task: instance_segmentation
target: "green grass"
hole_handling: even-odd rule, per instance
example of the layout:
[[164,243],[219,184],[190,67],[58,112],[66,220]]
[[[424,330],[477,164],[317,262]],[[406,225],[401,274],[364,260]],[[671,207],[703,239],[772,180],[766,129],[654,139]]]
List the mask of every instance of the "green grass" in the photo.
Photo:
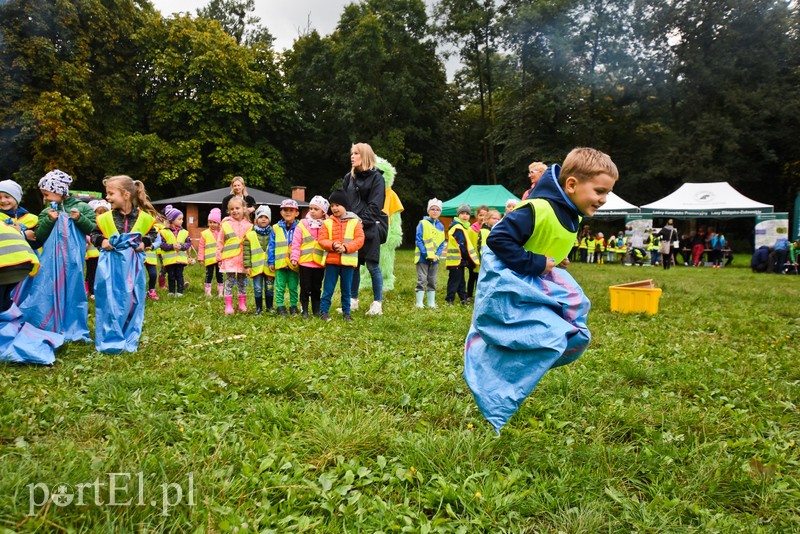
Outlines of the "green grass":
[[[0,365],[0,531],[30,531],[397,532],[800,532],[799,399],[800,277],[751,274],[746,268],[708,269],[573,265],[570,269],[592,300],[590,349],[575,363],[548,373],[498,438],[482,418],[462,377],[462,346],[472,310],[462,305],[422,311],[414,309],[412,253],[398,253],[398,288],[386,296],[383,317],[369,318],[356,311],[353,324],[252,315],[222,316],[222,300],[202,297],[201,267],[186,270],[192,285],[185,299],[148,302],[144,333],[138,354],[115,356],[97,354],[91,346],[71,344],[61,350],[54,368]],[[54,492],[57,484],[106,483],[113,472],[133,474],[116,501],[134,500],[129,506],[95,505],[94,490],[87,490],[83,506],[43,505],[28,517],[30,485],[40,482]],[[664,292],[655,316],[610,313],[608,285],[652,277]],[[192,474],[194,505],[162,506],[162,485],[173,483],[187,493]],[[145,505],[139,506],[137,473],[142,473]],[[102,485],[96,497],[107,504],[110,488]],[[217,342],[233,334],[246,337],[229,342]]]

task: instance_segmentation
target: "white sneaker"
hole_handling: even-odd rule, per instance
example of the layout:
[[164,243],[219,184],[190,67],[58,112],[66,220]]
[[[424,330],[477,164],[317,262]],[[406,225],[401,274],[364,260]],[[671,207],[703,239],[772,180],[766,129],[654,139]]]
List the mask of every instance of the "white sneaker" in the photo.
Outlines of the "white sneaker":
[[[351,305],[350,310],[352,312],[358,310],[359,301],[356,299],[351,298],[350,301]],[[336,308],[336,312],[341,314],[343,312],[342,308]]]
[[382,315],[382,302],[380,301],[373,301],[369,309],[366,313],[366,315]]

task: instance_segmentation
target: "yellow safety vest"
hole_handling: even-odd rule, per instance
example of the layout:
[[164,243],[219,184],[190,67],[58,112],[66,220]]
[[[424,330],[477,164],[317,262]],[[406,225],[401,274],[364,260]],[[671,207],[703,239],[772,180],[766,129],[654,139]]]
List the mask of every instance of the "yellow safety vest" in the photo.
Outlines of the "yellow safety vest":
[[562,262],[569,254],[574,243],[576,232],[572,232],[563,226],[558,219],[549,202],[545,199],[537,198],[520,202],[515,209],[519,209],[526,205],[531,204],[534,211],[534,231],[523,247],[527,251],[553,258],[556,265]]
[[276,271],[282,269],[288,268],[297,271],[298,267],[291,265],[290,258],[291,249],[286,232],[283,227],[276,223],[273,227],[275,238],[274,267]]
[[[435,255],[441,245],[444,241],[446,235],[443,229],[439,230],[430,220],[423,219],[419,222],[422,226],[422,234],[423,244],[427,252]],[[419,247],[415,247],[415,263],[419,263],[423,259],[420,252]]]
[[[158,256],[162,256],[162,250],[159,248],[153,248],[153,249],[145,251],[145,265],[157,265],[158,261]],[[154,224],[156,231],[160,236],[162,230],[164,229],[164,225],[158,222]]]
[[246,233],[245,238],[249,241],[250,247],[251,268],[250,279],[260,274],[263,274],[266,264],[266,253],[261,246],[259,239],[255,231],[251,229]]
[[[356,228],[359,222],[359,219],[354,218],[352,219],[348,219],[345,223],[345,228],[342,242],[344,246],[353,241]],[[357,267],[358,263],[358,250],[340,254],[340,264],[343,266]],[[326,219],[324,225],[329,239],[333,239],[333,219]]]
[[300,223],[299,227],[302,237],[300,249],[300,254],[299,263],[303,264],[312,262],[323,267],[325,264],[326,252],[319,244],[318,240],[314,238],[308,229],[304,224]]
[[91,241],[87,239],[87,246],[85,255],[85,259],[95,258],[99,257],[99,249],[93,245]]
[[481,246],[477,250],[479,257],[483,256],[482,255],[482,250],[486,245],[487,240],[491,230],[490,228],[481,227],[479,233]]
[[236,257],[242,253],[242,242],[228,222],[223,222],[221,226],[223,234],[223,248],[221,252],[221,258],[224,260]]
[[[108,239],[119,232],[114,223],[112,211],[108,211],[96,217],[96,224],[106,239]],[[138,233],[144,236],[150,231],[156,221],[151,215],[144,211],[140,210],[136,220],[129,233]]]
[[203,260],[204,266],[209,266],[217,263],[217,258],[216,254],[217,250],[217,243],[215,235],[209,228],[200,233],[204,243],[204,256]]
[[[162,255],[162,262],[164,266],[167,266],[175,264],[188,264],[188,255],[186,251],[173,249],[173,251],[163,250]],[[188,231],[184,229],[180,229],[177,238],[169,227],[162,230],[161,235],[164,241],[169,244],[174,246],[185,243],[186,239],[188,236]]]
[[24,225],[28,229],[33,230],[38,223],[38,217],[30,213],[26,213],[20,217],[11,219],[19,225]]
[[455,233],[459,231],[463,232],[466,241],[468,254],[474,263],[477,269],[480,263],[480,260],[472,240],[469,235],[469,229],[460,224],[456,224],[449,229],[448,236],[449,234],[447,253],[446,267],[451,267],[458,266],[461,262],[461,252],[455,237]]
[[33,267],[28,276],[33,276],[38,272],[39,266],[39,259],[21,233],[14,228],[3,223],[0,223],[0,267],[5,267],[24,264],[22,263],[31,263]]

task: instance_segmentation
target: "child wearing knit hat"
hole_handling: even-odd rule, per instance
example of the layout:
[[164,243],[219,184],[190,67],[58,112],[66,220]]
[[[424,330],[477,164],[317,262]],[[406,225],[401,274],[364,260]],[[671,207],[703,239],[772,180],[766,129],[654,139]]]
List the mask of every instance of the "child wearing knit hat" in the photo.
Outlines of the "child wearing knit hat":
[[161,247],[163,264],[166,270],[168,285],[168,296],[182,297],[184,288],[184,270],[188,262],[188,251],[191,246],[191,240],[187,230],[182,228],[184,217],[182,212],[171,205],[167,205],[164,209],[164,214],[169,222],[169,226],[161,230],[160,234],[162,239]]
[[217,291],[218,296],[222,298],[223,292],[223,277],[219,269],[219,264],[217,258],[217,249],[220,245],[221,236],[220,234],[221,212],[220,208],[214,208],[210,210],[208,218],[208,228],[201,232],[201,236],[198,249],[198,259],[203,262],[206,270],[205,277],[204,290],[205,296],[211,297],[212,293],[212,279],[216,279]]
[[268,249],[272,232],[270,227],[271,217],[271,211],[268,206],[262,205],[255,210],[254,217],[255,224],[247,233],[243,242],[243,262],[246,274],[251,278],[253,283],[255,304],[255,315],[259,315],[263,312],[264,296],[266,295],[267,312],[273,309],[274,285],[274,279],[271,272],[266,267],[266,253]]
[[450,305],[454,304],[456,294],[458,294],[462,304],[469,304],[471,300],[467,293],[464,269],[477,269],[480,262],[475,245],[478,235],[470,228],[470,220],[472,212],[471,207],[467,204],[463,204],[458,207],[457,217],[453,219],[448,231],[448,239],[446,265],[448,272],[446,303]]
[[444,253],[445,239],[446,234],[442,223],[439,219],[442,211],[442,201],[436,198],[428,200],[427,211],[428,215],[421,220],[417,226],[415,241],[415,259],[417,274],[417,279],[415,291],[416,297],[416,308],[424,308],[423,301],[427,293],[427,307],[436,309],[435,297],[437,277],[440,259]]
[[320,246],[318,241],[320,232],[327,217],[330,202],[318,195],[313,197],[309,203],[309,209],[305,218],[301,220],[293,237],[290,261],[292,265],[299,266],[300,304],[302,308],[302,317],[309,317],[309,300],[313,316],[319,315],[326,254],[324,249]]
[[325,263],[324,288],[320,305],[320,318],[326,321],[330,320],[329,312],[337,283],[341,280],[340,286],[343,318],[346,321],[352,321],[351,313],[351,302],[352,278],[358,266],[358,251],[364,246],[365,238],[364,231],[360,218],[348,210],[348,198],[345,192],[339,190],[330,195],[330,205],[332,216],[325,220],[322,230],[319,235],[319,244],[327,253]]
[[0,214],[5,224],[12,226],[19,232],[24,233],[26,239],[33,249],[37,249],[41,245],[36,240],[34,229],[38,223],[38,218],[20,205],[23,192],[21,186],[13,180],[4,180],[0,182]]
[[35,232],[36,240],[41,243],[45,242],[51,233],[60,213],[67,213],[81,233],[89,236],[95,227],[95,213],[87,204],[69,194],[69,185],[73,180],[71,176],[64,172],[57,169],[49,172],[39,180],[38,186],[42,194],[45,207],[39,216]]

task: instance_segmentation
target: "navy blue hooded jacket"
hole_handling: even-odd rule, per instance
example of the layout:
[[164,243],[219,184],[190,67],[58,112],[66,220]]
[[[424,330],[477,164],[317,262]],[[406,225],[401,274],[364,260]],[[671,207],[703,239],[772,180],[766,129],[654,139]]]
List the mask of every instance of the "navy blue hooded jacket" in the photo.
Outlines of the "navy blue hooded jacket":
[[[518,274],[537,276],[542,274],[547,264],[546,256],[527,251],[523,247],[535,230],[534,226],[535,218],[532,205],[525,205],[505,215],[493,228],[487,239],[487,245],[504,264]],[[562,226],[572,232],[577,232],[582,214],[566,195],[558,182],[561,166],[553,164],[549,167],[534,188],[528,199],[538,198],[547,199]]]

